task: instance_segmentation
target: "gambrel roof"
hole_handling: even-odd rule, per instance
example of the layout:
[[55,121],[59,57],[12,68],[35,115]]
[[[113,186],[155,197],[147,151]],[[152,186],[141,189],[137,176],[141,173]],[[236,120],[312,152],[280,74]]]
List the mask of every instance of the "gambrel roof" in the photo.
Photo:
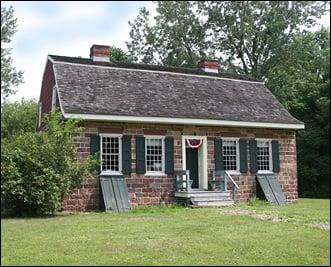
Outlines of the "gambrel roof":
[[219,121],[241,123],[249,125],[270,124],[289,125],[289,127],[271,127],[275,128],[291,128],[296,129],[303,128],[303,123],[296,119],[286,110],[266,87],[263,82],[239,75],[205,73],[201,71],[192,69],[163,67],[150,65],[107,62],[94,62],[89,59],[55,56],[51,55],[48,58],[53,64],[58,94],[62,111],[68,117],[76,117],[80,115],[86,119],[106,119],[111,117],[126,118],[130,121],[130,117],[135,118],[136,122],[141,118],[157,118],[164,122],[168,119],[187,121],[211,121],[210,125]]

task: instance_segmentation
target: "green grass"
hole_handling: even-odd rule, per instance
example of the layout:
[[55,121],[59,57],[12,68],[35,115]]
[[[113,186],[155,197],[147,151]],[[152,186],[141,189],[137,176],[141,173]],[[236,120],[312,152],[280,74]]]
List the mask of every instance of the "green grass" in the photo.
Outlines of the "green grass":
[[[128,213],[101,213],[61,214],[55,217],[26,219],[2,219],[1,245],[1,265],[330,265],[330,231],[306,225],[312,223],[329,222],[330,216],[329,210],[330,204],[329,200],[302,199],[297,203],[281,207],[265,205],[243,204],[230,208],[214,209],[193,209],[176,206],[140,207]],[[289,218],[290,220],[275,222],[271,220],[262,220],[254,218],[250,215],[231,215],[237,211],[256,214],[266,214]]]

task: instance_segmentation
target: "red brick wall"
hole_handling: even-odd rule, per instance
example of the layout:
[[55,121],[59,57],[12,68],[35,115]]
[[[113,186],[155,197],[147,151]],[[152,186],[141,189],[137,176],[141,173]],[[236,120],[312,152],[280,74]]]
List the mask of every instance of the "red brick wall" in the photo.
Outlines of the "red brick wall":
[[[214,168],[214,139],[221,137],[264,138],[270,138],[279,140],[280,148],[280,170],[278,177],[286,198],[290,201],[297,200],[297,172],[296,151],[295,130],[241,128],[223,127],[189,126],[147,124],[86,122],[85,125],[85,131],[75,139],[75,144],[77,148],[77,155],[79,159],[86,159],[89,155],[90,140],[89,135],[103,132],[128,134],[132,135],[131,145],[132,149],[132,174],[126,178],[130,198],[133,205],[144,204],[157,204],[161,202],[169,203],[173,201],[175,188],[174,177],[170,176],[153,176],[137,175],[135,172],[135,161],[136,157],[135,148],[135,135],[148,134],[166,135],[174,137],[175,145],[174,166],[176,170],[182,170],[182,135],[195,135],[207,136],[208,144],[207,148],[208,152],[208,175]],[[84,211],[85,210],[98,209],[100,205],[99,194],[99,186],[97,178],[93,178],[72,193],[64,202],[64,208],[67,210]],[[236,195],[237,199],[241,201],[245,201],[256,195],[256,185],[255,176],[249,173],[233,176],[240,188]],[[229,190],[233,187],[229,182]]]
[[[43,76],[41,92],[39,101],[43,102],[42,103],[42,114],[47,113],[51,111],[52,97],[52,91],[55,84],[55,80],[52,62],[48,61],[47,62]],[[58,100],[57,98],[57,103],[59,103]]]
[[[47,61],[47,62],[43,76],[41,91],[39,101],[42,102],[42,111],[41,109],[42,115],[42,119],[45,114],[51,112],[52,104],[53,87],[55,86],[55,78],[54,73],[53,64],[51,61]],[[56,95],[56,108],[60,108],[58,92]],[[39,130],[43,130],[46,124],[42,123],[41,122],[41,127],[36,129]]]

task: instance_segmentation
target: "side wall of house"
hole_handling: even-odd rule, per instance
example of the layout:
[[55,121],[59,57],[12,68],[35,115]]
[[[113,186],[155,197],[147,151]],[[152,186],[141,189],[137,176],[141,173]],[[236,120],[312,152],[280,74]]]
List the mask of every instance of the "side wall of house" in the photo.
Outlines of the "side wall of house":
[[[42,104],[42,110],[41,108],[42,117],[47,113],[51,112],[52,102],[53,87],[56,85],[55,78],[53,67],[53,63],[48,60],[46,64],[45,70],[44,72],[41,90],[39,102],[43,103]],[[59,103],[58,94],[56,97],[56,106],[59,107]],[[36,130],[41,130],[45,124],[41,124],[41,127]]]
[[[297,171],[296,148],[296,136],[294,130],[242,128],[168,125],[116,123],[86,122],[84,132],[75,138],[75,143],[78,157],[82,160],[86,159],[90,154],[90,138],[91,134],[105,133],[120,133],[132,135],[131,143],[132,153],[132,173],[126,179],[132,205],[145,204],[157,204],[163,202],[168,203],[173,202],[175,189],[175,178],[171,176],[153,176],[139,175],[135,173],[136,168],[135,158],[136,160],[135,139],[135,135],[149,134],[170,136],[174,136],[174,166],[175,170],[182,170],[182,135],[200,135],[207,136],[208,144],[207,148],[208,152],[208,175],[214,168],[214,139],[223,137],[258,138],[267,138],[279,140],[280,160],[280,171],[277,175],[283,191],[288,201],[294,201],[298,198],[297,191]],[[74,190],[71,195],[66,198],[64,202],[64,209],[72,211],[83,211],[95,209],[99,209],[102,202],[100,196],[99,183],[97,178],[90,178],[79,188]],[[248,167],[248,173],[235,176],[234,177],[240,188],[236,196],[239,201],[245,201],[256,194],[256,182],[255,175],[250,172]]]

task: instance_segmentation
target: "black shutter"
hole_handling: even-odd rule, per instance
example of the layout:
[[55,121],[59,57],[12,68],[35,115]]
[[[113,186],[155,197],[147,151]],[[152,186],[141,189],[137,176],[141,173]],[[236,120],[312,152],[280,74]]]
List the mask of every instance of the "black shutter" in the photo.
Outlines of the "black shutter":
[[96,134],[94,134],[90,136],[90,153],[91,155],[95,155],[96,153],[100,151],[100,136]]
[[279,144],[278,140],[272,140],[272,154],[273,168],[273,172],[277,172],[277,174],[280,170],[280,166],[279,151]]
[[257,166],[257,144],[256,140],[252,139],[250,140],[249,140],[250,158],[250,172],[254,174],[256,173],[258,169]]
[[240,163],[240,172],[242,173],[246,173],[248,171],[247,160],[247,140],[245,139],[240,139],[239,141],[239,145]]
[[215,166],[215,170],[224,170],[224,166],[222,150],[222,139],[215,139],[214,144],[214,152]]
[[125,174],[131,174],[131,135],[123,135],[122,138],[122,173]]
[[[94,134],[90,136],[90,155],[94,157],[99,157],[97,158],[99,161],[100,157],[96,154],[100,152],[100,136],[98,134]],[[100,173],[100,164],[96,164],[95,167],[93,165],[93,170],[94,170],[98,173]]]
[[136,136],[136,173],[139,174],[143,174],[146,172],[145,167],[145,137],[143,136]]
[[172,137],[166,137],[165,140],[165,173],[170,175],[173,174],[174,170],[174,138]]

